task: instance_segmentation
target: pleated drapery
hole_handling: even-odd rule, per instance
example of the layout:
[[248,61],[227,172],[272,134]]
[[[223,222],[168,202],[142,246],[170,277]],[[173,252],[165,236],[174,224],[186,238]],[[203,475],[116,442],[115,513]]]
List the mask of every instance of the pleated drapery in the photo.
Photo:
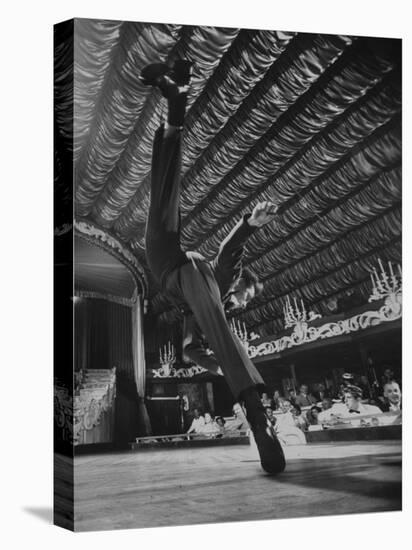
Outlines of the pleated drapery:
[[[184,58],[193,61],[193,77],[183,138],[181,210],[184,248],[197,250],[210,259],[238,219],[260,200],[274,201],[279,207],[278,221],[256,232],[246,246],[245,262],[265,283],[265,292],[244,311],[233,315],[263,336],[282,330],[284,299],[302,299],[307,307],[325,315],[328,302],[353,289],[366,302],[371,291],[369,271],[379,260],[401,263],[401,120],[402,98],[400,41],[355,36],[92,20],[77,20],[74,50],[74,144],[76,183],[75,204],[77,217],[86,217],[115,236],[144,263],[144,231],[149,202],[152,140],[165,106],[158,91],[143,86],[138,75],[146,63]],[[151,314],[163,325],[175,324],[179,316],[152,280],[149,297]],[[62,69],[55,91],[61,97],[72,97],[73,84]],[[63,111],[57,115],[58,123],[71,113]]]

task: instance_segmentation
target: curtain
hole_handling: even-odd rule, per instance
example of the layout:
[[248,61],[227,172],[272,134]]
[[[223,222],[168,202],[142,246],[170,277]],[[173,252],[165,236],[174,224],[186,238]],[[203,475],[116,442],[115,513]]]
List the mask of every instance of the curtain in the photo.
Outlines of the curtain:
[[145,402],[146,376],[146,367],[144,342],[143,319],[143,310],[142,297],[138,295],[132,307],[132,344],[133,360],[134,374],[138,396],[139,420],[139,432],[147,435],[151,435],[151,425]]
[[146,434],[145,429],[141,426],[145,417],[140,409],[138,394],[136,386],[133,341],[134,334],[132,316],[132,308],[102,299],[82,298],[76,302],[75,311],[75,334],[76,370],[85,369],[110,369],[116,366],[116,385],[117,389],[115,411],[115,444],[123,447],[129,444],[138,435]]

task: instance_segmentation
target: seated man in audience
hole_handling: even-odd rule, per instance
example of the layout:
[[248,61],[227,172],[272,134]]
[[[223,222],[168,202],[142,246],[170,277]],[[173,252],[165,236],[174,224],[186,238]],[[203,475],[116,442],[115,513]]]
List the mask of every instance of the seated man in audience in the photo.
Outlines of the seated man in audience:
[[293,388],[291,388],[287,390],[286,399],[284,400],[289,401],[291,402],[289,403],[294,403],[296,402],[297,394],[295,389]]
[[187,432],[188,434],[193,433],[200,433],[202,428],[203,427],[205,423],[205,419],[203,415],[201,415],[199,409],[195,408],[193,412],[194,417],[191,425],[188,431]]
[[296,398],[295,403],[301,407],[307,407],[312,405],[316,403],[316,399],[312,394],[308,393],[308,386],[304,384],[303,383],[300,387],[300,391]]
[[328,396],[328,392],[326,389],[324,384],[322,383],[318,383],[317,386],[317,391],[313,394],[317,402],[318,403],[322,402],[323,398]]
[[244,412],[240,404],[236,402],[233,406],[234,419],[226,421],[226,431],[231,431],[240,430],[245,431],[249,430],[249,425]]
[[383,375],[381,378],[381,383],[382,387],[388,382],[390,382],[394,380],[395,376],[394,372],[391,367],[386,366],[386,367],[384,370]]
[[371,419],[362,419],[362,422],[355,418],[360,415],[370,415],[372,414],[381,415],[381,411],[377,406],[362,403],[362,389],[354,385],[348,385],[345,389],[345,403],[347,410],[339,416],[344,419],[353,419],[352,426],[367,425],[372,425]]
[[385,383],[383,397],[384,395],[384,401],[380,407],[384,412],[393,411],[397,412],[402,410],[401,396],[401,390],[399,384],[394,380]]

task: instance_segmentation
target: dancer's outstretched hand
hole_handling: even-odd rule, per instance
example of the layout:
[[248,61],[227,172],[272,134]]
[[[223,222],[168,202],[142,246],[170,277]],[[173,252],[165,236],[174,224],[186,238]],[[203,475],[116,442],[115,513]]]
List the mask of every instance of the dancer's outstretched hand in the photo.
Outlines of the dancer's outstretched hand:
[[264,201],[259,203],[255,206],[251,215],[248,220],[249,225],[257,227],[260,227],[264,225],[273,220],[277,212],[278,208],[276,205],[268,201]]

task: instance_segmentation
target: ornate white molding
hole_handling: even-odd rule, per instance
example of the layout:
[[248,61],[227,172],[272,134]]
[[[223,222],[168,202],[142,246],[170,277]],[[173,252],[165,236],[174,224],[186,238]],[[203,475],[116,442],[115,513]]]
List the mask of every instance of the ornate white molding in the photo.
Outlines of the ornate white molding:
[[129,307],[133,307],[133,305],[136,301],[136,296],[130,299],[109,294],[89,291],[77,290],[75,293],[75,297],[80,298],[85,298],[100,299],[115,303]]
[[387,296],[383,305],[377,310],[366,311],[348,318],[334,322],[329,322],[317,327],[311,326],[306,322],[299,322],[295,324],[294,329],[290,335],[286,335],[278,339],[261,343],[255,346],[249,343],[247,352],[250,358],[278,353],[294,347],[324,339],[345,335],[356,332],[385,323],[391,322],[401,318],[402,314],[402,290]]
[[137,281],[143,288],[145,294],[147,294],[148,284],[146,273],[133,253],[117,239],[104,230],[88,222],[75,220],[74,225],[75,230],[80,237],[104,249],[115,257],[129,269]]
[[208,371],[202,367],[198,365],[194,365],[189,367],[183,367],[177,369],[171,365],[164,365],[158,369],[151,369],[154,378],[190,378],[194,376]]

